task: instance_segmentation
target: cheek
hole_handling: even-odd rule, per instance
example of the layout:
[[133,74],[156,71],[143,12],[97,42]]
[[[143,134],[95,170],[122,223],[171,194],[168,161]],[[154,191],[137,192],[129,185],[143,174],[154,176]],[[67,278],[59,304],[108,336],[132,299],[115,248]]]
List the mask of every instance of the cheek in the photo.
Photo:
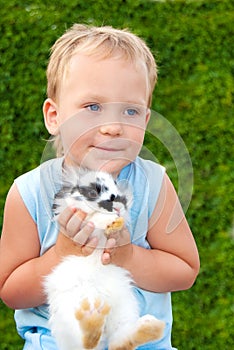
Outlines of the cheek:
[[137,144],[142,145],[144,138],[145,132],[145,128],[140,126],[128,126],[130,127],[126,127],[125,131],[125,135],[127,135],[129,139],[133,141],[133,144]]
[[95,129],[92,124],[93,123],[89,123],[79,114],[76,115],[64,121],[60,127],[60,131],[61,139],[65,153],[67,153],[70,149],[79,144],[80,145],[84,145],[92,138],[94,133],[95,133]]
[[142,146],[144,139],[144,129],[134,127],[130,127],[125,130],[126,132],[126,139],[128,146],[126,149],[125,156],[124,154],[125,158],[122,159],[128,161],[126,162],[133,161],[134,161],[140,152],[142,148]]

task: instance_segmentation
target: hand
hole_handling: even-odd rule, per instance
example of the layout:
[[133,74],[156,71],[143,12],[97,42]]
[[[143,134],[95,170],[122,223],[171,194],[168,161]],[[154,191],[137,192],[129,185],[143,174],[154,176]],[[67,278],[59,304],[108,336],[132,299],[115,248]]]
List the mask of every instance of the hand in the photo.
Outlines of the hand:
[[61,258],[68,255],[86,256],[91,254],[97,245],[97,237],[90,237],[94,229],[94,225],[92,222],[84,223],[84,219],[86,218],[86,214],[80,210],[68,207],[58,216],[58,222],[60,226],[60,230],[55,247],[55,251],[57,255]]
[[111,263],[112,263],[118,266],[124,267],[126,262],[130,260],[132,256],[133,251],[133,247],[131,243],[130,237],[130,233],[125,226],[121,231],[117,231],[116,233],[111,234],[106,243],[102,258],[102,263],[105,265]]

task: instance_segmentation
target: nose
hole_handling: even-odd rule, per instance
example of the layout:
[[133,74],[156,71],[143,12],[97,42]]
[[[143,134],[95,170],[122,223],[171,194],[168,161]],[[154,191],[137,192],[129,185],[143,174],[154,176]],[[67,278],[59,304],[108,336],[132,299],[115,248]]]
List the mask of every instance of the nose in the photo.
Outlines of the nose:
[[109,102],[111,103],[107,103],[103,104],[102,119],[102,124],[100,124],[100,128],[99,129],[101,134],[105,135],[116,136],[121,136],[123,133],[122,109],[122,104],[117,102]]
[[110,201],[115,201],[113,200],[117,197],[113,194],[111,194],[110,199]]
[[105,135],[118,136],[122,135],[123,131],[121,123],[117,122],[114,122],[110,123],[101,124],[99,129],[101,134]]

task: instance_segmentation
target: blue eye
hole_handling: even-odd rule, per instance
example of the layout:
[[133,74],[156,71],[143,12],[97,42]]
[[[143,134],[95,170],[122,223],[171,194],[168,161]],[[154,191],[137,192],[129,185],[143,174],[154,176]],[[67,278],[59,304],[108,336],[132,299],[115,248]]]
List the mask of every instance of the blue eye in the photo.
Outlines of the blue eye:
[[139,113],[137,112],[139,111],[133,108],[128,108],[125,110],[125,114],[128,116],[133,117],[138,115]]
[[99,104],[91,104],[85,107],[87,108],[87,109],[93,112],[98,112],[102,109],[101,108]]

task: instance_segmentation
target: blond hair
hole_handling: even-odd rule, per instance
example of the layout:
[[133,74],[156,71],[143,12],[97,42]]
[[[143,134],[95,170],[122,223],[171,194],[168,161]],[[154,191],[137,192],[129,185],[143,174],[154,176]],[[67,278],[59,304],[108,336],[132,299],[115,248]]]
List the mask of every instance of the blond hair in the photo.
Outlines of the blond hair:
[[66,31],[54,44],[51,49],[51,54],[47,70],[47,96],[55,100],[56,100],[60,85],[66,71],[66,68],[73,54],[80,52],[89,55],[95,54],[100,56],[102,58],[109,58],[117,52],[121,54],[127,59],[130,59],[133,63],[142,60],[145,64],[147,69],[150,89],[150,95],[149,106],[151,103],[151,98],[157,78],[157,67],[153,55],[143,40],[125,29],[123,30],[116,29],[109,26],[98,27],[94,27],[78,24],[74,24],[71,28]]
[[[108,26],[97,27],[79,24],[75,24],[70,28],[55,42],[51,49],[51,54],[47,69],[47,96],[55,101],[57,100],[60,87],[64,79],[65,79],[71,57],[76,53],[80,53],[90,55],[95,55],[103,59],[111,57],[117,54],[136,64],[141,61],[145,64],[148,77],[149,89],[149,93],[148,108],[151,105],[152,95],[157,79],[157,66],[154,58],[146,43],[139,37],[125,29],[121,30]],[[55,142],[56,149],[61,148],[59,136]],[[58,155],[62,155],[60,151]]]

